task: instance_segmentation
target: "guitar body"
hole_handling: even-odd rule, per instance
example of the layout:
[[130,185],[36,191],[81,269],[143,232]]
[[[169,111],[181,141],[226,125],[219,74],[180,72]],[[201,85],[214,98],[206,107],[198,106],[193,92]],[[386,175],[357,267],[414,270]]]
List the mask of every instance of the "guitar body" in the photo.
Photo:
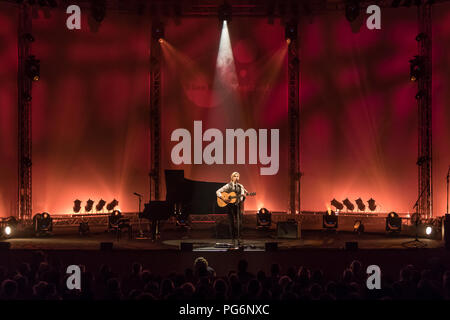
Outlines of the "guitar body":
[[219,207],[224,207],[231,203],[231,204],[236,203],[237,199],[237,196],[235,192],[225,193],[227,192],[222,192],[221,194],[223,199],[217,197],[217,203]]
[[[223,192],[221,193],[222,199],[218,197],[217,198],[217,205],[220,207],[224,207],[228,205],[228,204],[232,204],[236,203],[238,197],[236,193],[234,192],[226,193],[228,192]],[[248,193],[250,194],[246,194],[246,196],[253,196],[257,194],[255,193]]]

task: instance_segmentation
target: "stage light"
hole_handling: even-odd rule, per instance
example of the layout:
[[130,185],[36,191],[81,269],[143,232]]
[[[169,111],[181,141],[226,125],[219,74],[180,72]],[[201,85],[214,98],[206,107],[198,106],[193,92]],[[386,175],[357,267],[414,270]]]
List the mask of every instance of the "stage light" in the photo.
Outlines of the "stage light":
[[10,217],[2,219],[1,218],[0,225],[1,231],[0,229],[1,234],[0,235],[5,238],[10,238],[15,232],[19,223],[18,222],[16,218],[12,216],[10,216]]
[[118,226],[119,223],[121,218],[122,218],[122,214],[119,210],[115,210],[109,215],[108,220],[109,228],[113,227],[114,226]]
[[81,236],[83,236],[89,234],[90,230],[88,222],[81,222],[79,226],[79,227],[78,231]]
[[402,221],[398,214],[394,212],[390,212],[386,218],[386,231],[390,233],[399,233],[401,230],[402,225]]
[[353,230],[355,233],[359,233],[360,234],[364,232],[364,226],[361,220],[356,220],[358,221],[355,221],[354,225]]
[[295,22],[289,22],[291,23],[287,23],[285,27],[285,38],[288,44],[292,43],[290,42],[297,39],[297,23]]
[[96,210],[97,212],[102,211],[106,203],[106,201],[105,201],[102,199],[101,199],[96,206]]
[[218,15],[220,23],[221,22],[227,23],[225,22],[231,22],[232,18],[232,8],[229,4],[225,3],[219,7]]
[[416,36],[415,40],[419,42],[426,39],[427,37],[427,35],[426,34],[422,32],[423,33],[420,33]]
[[31,95],[27,93],[25,93],[23,94],[23,98],[26,102],[30,102],[32,99]]
[[29,33],[25,33],[23,37],[24,37],[24,39],[30,42],[34,42],[35,40],[36,39],[32,36],[33,35]]
[[114,200],[107,204],[107,210],[110,211],[114,210],[115,207],[118,206],[119,202],[115,199]]
[[78,199],[74,201],[74,204],[73,209],[74,213],[78,213],[81,209],[81,200],[78,200]]
[[334,211],[330,210],[331,211],[327,211],[323,216],[323,228],[326,229],[337,229],[338,225],[338,217]]
[[352,22],[356,20],[359,15],[360,12],[359,1],[355,0],[348,0],[345,6],[345,13],[346,19],[350,22]]
[[33,218],[33,225],[36,236],[47,235],[52,231],[52,225],[53,227],[52,219],[49,213],[45,212],[41,214],[36,214]]
[[355,207],[353,203],[351,203],[351,202],[347,197],[343,202],[343,203],[347,208],[348,210],[353,211]]
[[368,203],[369,208],[371,211],[375,211],[377,206],[375,200],[372,198],[367,201]]
[[331,202],[331,205],[335,207],[338,210],[342,210],[344,207],[344,205],[340,202],[335,199],[334,198]]
[[360,211],[364,211],[366,207],[362,199],[361,198],[357,198],[359,199],[355,200],[356,204],[357,204],[358,208]]
[[414,59],[410,60],[410,80],[414,82],[421,78],[423,76],[424,72],[424,58],[421,56],[414,56]]
[[271,212],[265,208],[260,208],[257,214],[257,227],[270,227],[271,225]]
[[85,208],[85,212],[89,212],[92,211],[94,203],[94,201],[90,199],[89,199],[86,204]]
[[156,23],[152,25],[152,37],[160,42],[164,39],[164,32],[165,34],[164,26],[160,23]]
[[26,61],[25,70],[26,68],[26,73],[29,78],[34,81],[38,81],[40,78],[40,61],[36,59],[35,60],[35,56],[29,56],[27,60]]
[[431,234],[433,230],[431,226],[427,226],[425,230],[426,235],[431,235]]
[[416,94],[415,98],[416,100],[420,100],[421,98],[425,96],[426,91],[425,90],[421,90]]
[[157,41],[160,41],[158,42],[162,44],[164,41],[165,40],[161,38]]

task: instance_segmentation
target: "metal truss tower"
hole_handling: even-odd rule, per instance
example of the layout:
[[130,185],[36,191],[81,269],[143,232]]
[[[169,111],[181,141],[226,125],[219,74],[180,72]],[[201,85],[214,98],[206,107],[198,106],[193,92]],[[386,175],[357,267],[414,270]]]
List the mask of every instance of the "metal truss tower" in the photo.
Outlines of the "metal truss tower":
[[420,198],[418,204],[418,211],[421,216],[425,218],[431,218],[433,215],[433,196],[432,173],[432,77],[432,5],[427,2],[419,6],[418,9],[419,35],[417,36],[419,55],[423,60],[424,66],[424,73],[418,80],[418,159],[417,163],[418,167],[418,192]]
[[160,163],[161,159],[161,77],[162,55],[160,41],[159,40],[163,38],[164,30],[162,25],[158,23],[152,23],[152,33],[150,47],[150,163],[150,195],[149,200],[160,200],[160,189],[161,167]]
[[32,26],[31,9],[25,2],[19,7],[18,40],[18,218],[22,220],[31,220],[32,214],[32,139],[31,104],[32,80],[26,75],[26,65],[31,51],[30,38],[25,35],[31,35]]
[[[291,214],[301,213],[300,200],[300,180],[301,176],[300,167],[300,127],[299,118],[300,114],[299,103],[299,68],[300,62],[298,48],[298,41],[296,36],[291,38],[288,47],[288,112],[289,144],[289,158],[288,162],[289,172],[289,210]],[[295,29],[295,34],[297,34],[298,22],[292,22],[290,27]]]

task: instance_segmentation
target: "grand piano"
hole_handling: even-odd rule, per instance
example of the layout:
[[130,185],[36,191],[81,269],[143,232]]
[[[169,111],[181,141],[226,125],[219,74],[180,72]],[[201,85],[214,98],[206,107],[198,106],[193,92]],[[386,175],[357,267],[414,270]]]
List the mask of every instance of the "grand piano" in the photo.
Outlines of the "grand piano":
[[227,214],[227,208],[218,206],[216,200],[216,190],[223,186],[225,183],[213,182],[196,181],[184,178],[184,170],[165,170],[166,192],[166,201],[151,201],[145,204],[144,211],[140,214],[140,218],[145,218],[151,220],[166,220],[172,215],[178,214],[186,217],[192,214],[200,215],[203,214]]

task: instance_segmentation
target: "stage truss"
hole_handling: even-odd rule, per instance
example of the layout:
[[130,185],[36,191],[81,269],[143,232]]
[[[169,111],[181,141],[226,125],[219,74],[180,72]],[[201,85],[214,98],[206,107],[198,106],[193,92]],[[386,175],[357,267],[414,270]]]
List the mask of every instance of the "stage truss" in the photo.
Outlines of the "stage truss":
[[26,64],[31,52],[31,44],[25,35],[31,35],[32,27],[31,10],[28,5],[21,5],[19,9],[18,36],[18,124],[18,191],[17,206],[18,218],[22,220],[30,220],[32,216],[32,129],[31,108],[32,86],[32,80],[26,74]]
[[[18,47],[18,194],[17,210],[19,218],[27,220],[32,218],[32,180],[31,99],[24,99],[31,96],[31,80],[25,76],[25,67],[26,59],[30,53],[30,43],[22,36],[31,30],[31,22],[30,7],[26,1],[19,5],[16,0],[0,0],[19,6]],[[423,0],[418,7],[419,31],[429,36],[419,43],[419,54],[426,57],[426,76],[418,81],[419,90],[426,92],[425,97],[419,100],[419,124],[418,159],[419,173],[418,184],[419,194],[426,190],[420,200],[418,206],[418,212],[429,219],[432,215],[432,133],[431,110],[431,27],[432,23],[431,12],[432,5],[450,0]],[[343,0],[311,0],[303,1],[263,0],[245,0],[243,1],[227,1],[232,8],[232,16],[267,18],[270,24],[277,17],[283,23],[294,20],[299,21],[312,19],[316,15],[332,11],[344,11],[347,2]],[[288,104],[290,141],[289,142],[289,167],[290,183],[289,208],[291,213],[300,212],[301,197],[300,192],[300,146],[299,75],[298,41],[294,40],[289,46],[288,61]],[[176,20],[186,17],[217,17],[219,6],[225,2],[214,0],[187,0],[183,1],[141,0],[105,0],[105,9],[140,15],[149,14],[153,20],[166,21],[172,18]],[[161,153],[161,52],[158,39],[151,36],[150,73],[150,165],[150,200],[160,199]],[[77,4],[83,9],[91,10],[92,0],[74,0],[69,2],[65,0],[60,2],[60,6],[66,7],[72,4]],[[374,3],[381,7],[392,7],[392,1],[380,0]],[[361,13],[368,6],[375,2],[363,0],[359,2]]]

